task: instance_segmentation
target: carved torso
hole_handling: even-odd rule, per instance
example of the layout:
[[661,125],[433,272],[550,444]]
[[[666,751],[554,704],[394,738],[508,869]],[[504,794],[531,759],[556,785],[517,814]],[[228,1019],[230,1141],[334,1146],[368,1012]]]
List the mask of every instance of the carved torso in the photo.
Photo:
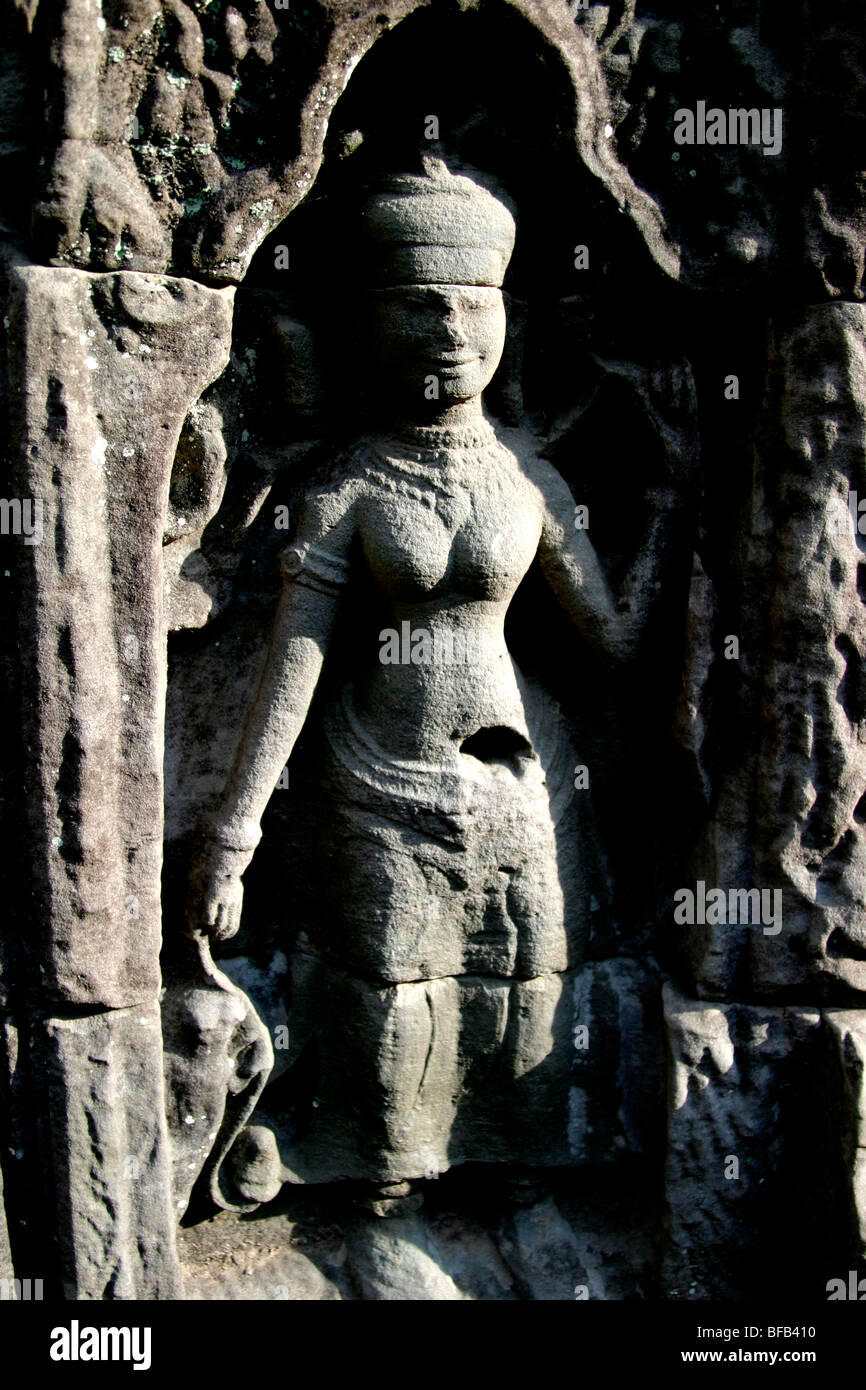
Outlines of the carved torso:
[[[456,765],[463,756],[459,745],[486,728],[506,728],[531,749],[525,688],[504,641],[504,620],[509,603],[535,557],[542,528],[543,500],[537,485],[517,454],[500,442],[491,426],[484,421],[464,430],[420,430],[397,439],[368,441],[347,458],[327,520],[315,542],[317,555],[325,551],[347,580],[352,560],[366,565],[386,600],[391,629],[403,638],[402,660],[384,659],[378,633],[367,645],[367,658],[353,680],[355,710],[384,752],[393,756]],[[457,651],[457,660],[443,663],[433,656],[407,660],[405,624],[412,635],[428,633],[439,651]]]

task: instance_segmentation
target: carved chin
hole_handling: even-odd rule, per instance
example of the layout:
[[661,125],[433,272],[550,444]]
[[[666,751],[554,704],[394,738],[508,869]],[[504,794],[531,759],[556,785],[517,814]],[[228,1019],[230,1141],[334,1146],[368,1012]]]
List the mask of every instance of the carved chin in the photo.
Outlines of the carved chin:
[[449,400],[467,400],[479,395],[485,383],[478,371],[462,371],[441,373],[438,378],[439,384],[440,397]]
[[434,374],[438,380],[440,397],[447,400],[468,400],[480,395],[489,383],[492,375],[485,361],[477,361],[464,367],[440,368]]

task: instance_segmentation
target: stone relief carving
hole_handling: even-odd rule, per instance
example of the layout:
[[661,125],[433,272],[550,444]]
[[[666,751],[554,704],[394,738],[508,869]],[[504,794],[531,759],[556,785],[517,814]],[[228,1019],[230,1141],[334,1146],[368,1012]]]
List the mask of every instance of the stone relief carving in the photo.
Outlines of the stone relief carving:
[[585,955],[592,899],[604,893],[590,813],[573,791],[578,758],[551,697],[521,674],[505,643],[504,620],[513,593],[534,560],[583,641],[626,669],[657,591],[672,493],[656,495],[646,537],[617,595],[612,594],[567,487],[525,434],[498,429],[483,410],[482,393],[498,367],[506,334],[501,285],[514,240],[513,213],[477,179],[429,156],[423,173],[397,176],[368,198],[364,214],[377,383],[376,426],[327,465],[305,494],[295,543],[281,554],[285,579],[266,663],[228,784],[194,866],[190,926],[219,941],[238,931],[244,873],[259,840],[261,817],[305,721],[334,637],[341,597],[352,583],[376,592],[357,666],[339,681],[324,709],[311,782],[298,809],[310,838],[304,886],[293,900],[283,942],[290,955],[290,1032],[306,1017],[318,1059],[314,1105],[284,1161],[296,1179],[325,1182],[347,1177],[388,1183],[437,1174],[456,1162],[568,1163],[574,971]]
[[[862,595],[863,186],[836,124],[862,125],[862,40],[840,0],[814,34],[806,8],[490,1],[483,5],[175,0],[17,0],[0,19],[6,45],[0,101],[9,497],[38,500],[40,537],[8,536],[18,627],[3,640],[4,689],[21,746],[9,750],[4,832],[29,873],[14,889],[0,956],[0,1278],[38,1274],[66,1298],[244,1297],[231,1265],[245,1251],[246,1296],[332,1298],[738,1298],[793,1281],[803,1243],[818,1292],[864,1260]],[[675,117],[715,105],[778,113],[776,144],[674,140]],[[758,918],[735,915],[757,893]]]

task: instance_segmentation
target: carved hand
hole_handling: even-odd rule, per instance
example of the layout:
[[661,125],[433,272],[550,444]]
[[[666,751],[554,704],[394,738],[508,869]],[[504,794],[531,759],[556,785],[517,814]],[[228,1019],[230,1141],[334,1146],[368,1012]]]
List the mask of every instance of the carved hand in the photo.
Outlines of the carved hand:
[[252,858],[252,851],[232,849],[207,838],[194,858],[191,870],[187,921],[190,934],[202,933],[217,941],[225,940],[236,934],[240,924],[243,896],[242,874]]

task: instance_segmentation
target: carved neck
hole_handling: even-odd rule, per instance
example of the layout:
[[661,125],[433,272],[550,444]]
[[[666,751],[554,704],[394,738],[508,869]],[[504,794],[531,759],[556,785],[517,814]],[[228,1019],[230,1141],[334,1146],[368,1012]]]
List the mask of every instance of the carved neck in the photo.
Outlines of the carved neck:
[[463,450],[487,447],[496,440],[494,428],[486,416],[480,413],[461,422],[438,420],[434,423],[423,424],[412,421],[401,421],[384,432],[388,439],[407,446],[416,451],[435,453],[452,450]]
[[403,428],[444,429],[461,428],[485,419],[481,394],[468,400],[455,402],[449,405],[438,403],[428,403],[428,412],[420,412],[416,409],[404,414],[401,409],[397,427],[401,432]]

